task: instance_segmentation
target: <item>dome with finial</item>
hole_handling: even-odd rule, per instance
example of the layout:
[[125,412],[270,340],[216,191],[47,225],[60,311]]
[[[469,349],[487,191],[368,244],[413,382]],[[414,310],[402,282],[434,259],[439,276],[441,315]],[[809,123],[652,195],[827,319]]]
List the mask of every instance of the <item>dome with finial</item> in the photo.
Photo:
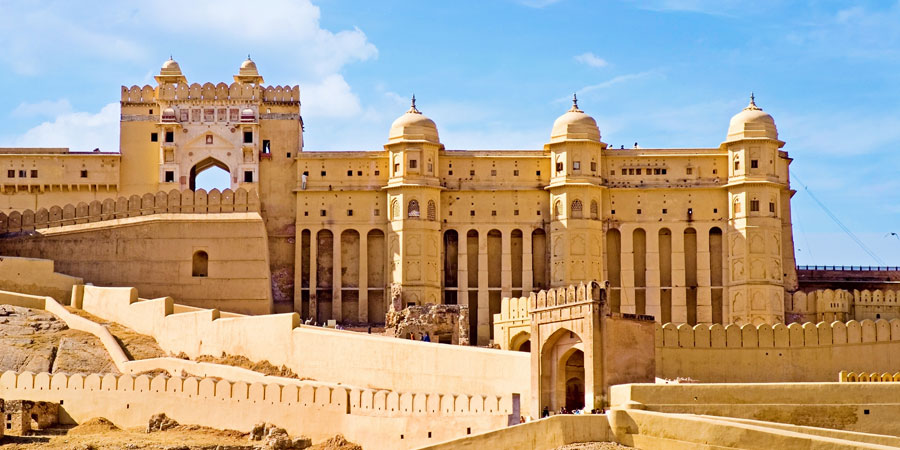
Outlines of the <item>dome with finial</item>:
[[389,135],[389,143],[400,141],[426,141],[434,143],[440,143],[436,123],[421,113],[416,107],[415,101],[415,96],[413,96],[411,102],[411,106],[409,110],[394,121],[391,127]]
[[594,119],[578,108],[577,101],[577,95],[573,94],[573,106],[555,121],[551,133],[551,143],[569,140],[589,140],[597,142],[601,141],[600,131]]
[[169,59],[163,63],[160,71],[160,75],[182,75],[182,73],[179,64],[173,59],[171,54]]
[[241,64],[239,72],[240,76],[257,76],[259,75],[257,67],[254,61],[252,61],[248,53],[247,59]]
[[778,139],[778,132],[773,117],[757,106],[755,102],[755,97],[751,92],[750,101],[747,107],[733,117],[730,121],[726,142],[735,141],[745,139]]

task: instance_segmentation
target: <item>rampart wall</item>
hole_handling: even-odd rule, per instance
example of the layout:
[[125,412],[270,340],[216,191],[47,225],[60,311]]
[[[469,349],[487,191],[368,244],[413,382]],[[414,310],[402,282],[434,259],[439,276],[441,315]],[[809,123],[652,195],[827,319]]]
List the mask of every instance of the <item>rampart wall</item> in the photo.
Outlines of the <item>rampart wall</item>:
[[285,365],[301,377],[368,388],[410,392],[464,393],[505,397],[520,393],[523,411],[527,408],[530,395],[530,354],[415,341],[300,325],[297,313],[225,318],[215,309],[176,313],[170,299],[139,300],[136,289],[85,286],[76,290],[73,305],[99,317],[122,324],[140,333],[154,336],[164,350],[175,354],[183,352],[189,356],[230,354],[245,356],[254,361],[267,360],[276,365]]
[[221,191],[214,189],[208,192],[202,189],[178,191],[174,189],[168,192],[147,193],[142,196],[134,195],[127,197],[109,198],[88,203],[82,202],[34,210],[13,211],[8,214],[0,212],[0,234],[39,230],[48,228],[157,214],[166,214],[189,213],[194,214],[244,212],[259,212],[259,198],[256,191],[240,188],[235,191],[228,189]]
[[706,325],[668,324],[657,327],[656,342],[656,361],[657,377],[672,379],[685,377],[704,382],[814,382],[835,381],[841,370],[895,373],[900,367],[900,319],[888,321],[882,319],[845,322],[762,325]]
[[255,423],[265,421],[285,427],[290,434],[307,434],[316,441],[325,439],[339,432],[368,449],[403,449],[505,426],[511,409],[509,403],[493,397],[414,394],[334,387],[301,386],[237,382],[209,378],[123,375],[23,373],[5,372],[0,377],[0,398],[59,402],[62,422],[79,423],[95,417],[105,417],[120,427],[145,426],[150,416],[163,411],[178,422],[248,432]]
[[[62,226],[0,237],[0,255],[53,259],[56,270],[101,286],[134,286],[150,297],[172,296],[182,303],[192,306],[214,308],[242,313],[265,314],[271,312],[272,303],[266,232],[262,218],[255,212],[159,213]],[[195,256],[199,251],[206,255],[202,265],[203,273],[196,273]]]
[[5,256],[0,256],[0,290],[25,293],[43,296],[49,296],[63,303],[68,303],[71,296],[72,286],[84,283],[81,278],[66,275],[55,272],[54,262],[50,260],[29,258],[20,258]]

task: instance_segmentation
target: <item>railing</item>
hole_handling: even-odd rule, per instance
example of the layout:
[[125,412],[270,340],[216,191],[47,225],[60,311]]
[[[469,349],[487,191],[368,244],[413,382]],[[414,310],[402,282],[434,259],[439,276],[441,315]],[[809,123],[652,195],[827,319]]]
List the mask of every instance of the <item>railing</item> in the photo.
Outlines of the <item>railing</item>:
[[900,271],[900,267],[896,266],[816,266],[799,265],[801,266],[797,266],[797,270],[812,270],[835,271]]

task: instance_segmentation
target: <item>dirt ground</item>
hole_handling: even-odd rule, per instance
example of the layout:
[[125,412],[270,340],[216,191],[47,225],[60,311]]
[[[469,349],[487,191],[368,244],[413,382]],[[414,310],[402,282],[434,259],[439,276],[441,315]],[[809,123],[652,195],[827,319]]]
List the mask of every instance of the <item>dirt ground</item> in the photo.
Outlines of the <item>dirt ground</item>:
[[140,334],[115,322],[110,322],[79,309],[66,306],[66,308],[72,313],[107,327],[110,332],[116,339],[128,357],[132,360],[136,360],[167,356],[166,352],[162,350],[154,338],[150,336]]
[[81,331],[69,329],[66,324],[54,315],[46,311],[0,304],[0,372],[8,370],[38,372],[95,373],[118,373],[111,359],[100,341],[95,336]]
[[[206,362],[233,366],[247,369],[267,375],[305,380],[311,380],[308,378],[300,378],[290,369],[283,365],[280,368],[265,360],[257,362],[252,361],[245,357],[240,355],[225,355],[218,357],[207,355],[201,355],[193,360],[200,362]],[[184,355],[178,355],[186,359]]]
[[[0,440],[0,447],[4,450],[119,450],[123,449],[136,450],[252,450],[261,448],[261,441],[250,442],[248,434],[230,430],[221,430],[191,425],[180,425],[165,431],[148,433],[143,429],[138,428],[122,430],[103,418],[96,418],[70,429],[67,434],[61,436],[20,438],[8,436]],[[325,441],[312,446],[311,450],[363,450],[360,446],[348,441],[341,436],[336,436]]]

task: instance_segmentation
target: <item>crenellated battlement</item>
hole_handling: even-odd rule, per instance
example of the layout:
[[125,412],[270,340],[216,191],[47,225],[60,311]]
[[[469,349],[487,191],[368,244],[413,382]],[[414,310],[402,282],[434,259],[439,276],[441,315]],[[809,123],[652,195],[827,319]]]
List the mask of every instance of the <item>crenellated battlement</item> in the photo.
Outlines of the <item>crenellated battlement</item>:
[[147,193],[142,196],[134,195],[128,197],[108,198],[102,201],[96,200],[89,203],[81,202],[76,205],[70,204],[39,209],[35,211],[28,209],[7,214],[0,212],[0,234],[22,232],[71,225],[156,214],[190,213],[195,214],[240,212],[258,212],[260,202],[256,191],[240,188],[234,191],[227,189],[220,192],[217,188],[207,192],[201,188],[195,191],[174,189],[168,192]]
[[222,82],[215,84],[208,82],[203,84],[195,83],[188,85],[183,83],[175,84],[166,84],[155,88],[149,85],[140,86],[121,86],[121,104],[156,104],[162,101],[224,102],[233,101],[247,102],[248,101],[268,103],[299,103],[300,89],[298,85],[272,86],[259,86],[235,82],[228,84]]

